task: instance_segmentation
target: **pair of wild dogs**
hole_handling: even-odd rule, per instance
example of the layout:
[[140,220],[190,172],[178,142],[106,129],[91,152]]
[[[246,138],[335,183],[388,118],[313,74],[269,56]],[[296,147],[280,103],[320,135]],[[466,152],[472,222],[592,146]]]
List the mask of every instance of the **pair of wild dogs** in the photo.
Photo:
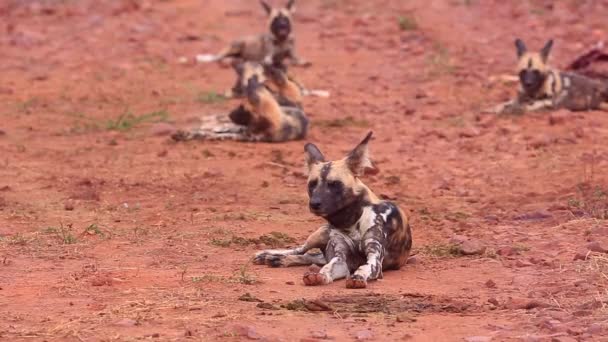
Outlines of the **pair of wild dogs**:
[[260,1],[269,18],[269,31],[260,35],[250,36],[236,40],[218,54],[210,56],[205,61],[211,62],[231,58],[233,67],[237,75],[236,82],[227,97],[242,98],[242,103],[228,115],[209,116],[205,118],[200,126],[189,132],[180,131],[172,136],[176,140],[186,140],[193,139],[278,142],[303,139],[308,131],[309,121],[302,107],[302,99],[304,88],[288,75],[286,61],[291,60],[295,65],[307,64],[296,55],[291,16],[295,10],[295,0],[289,0],[284,8],[274,8],[264,1]]
[[520,84],[517,98],[500,105],[494,111],[498,113],[520,113],[543,110],[564,109],[574,111],[597,110],[608,110],[608,82],[589,78],[579,74],[559,71],[549,66],[548,61],[553,44],[553,40],[549,40],[539,52],[529,52],[523,40],[517,39],[515,43],[518,59],[517,70]]

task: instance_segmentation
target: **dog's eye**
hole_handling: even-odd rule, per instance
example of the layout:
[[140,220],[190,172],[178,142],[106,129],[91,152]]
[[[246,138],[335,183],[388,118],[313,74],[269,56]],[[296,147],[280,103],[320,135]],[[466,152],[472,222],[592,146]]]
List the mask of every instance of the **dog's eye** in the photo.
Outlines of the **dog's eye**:
[[342,186],[342,183],[339,181],[328,181],[327,186],[332,190],[338,191],[336,190],[341,190]]
[[315,180],[308,183],[308,188],[309,192],[312,192],[316,187],[318,183],[318,182],[319,181]]

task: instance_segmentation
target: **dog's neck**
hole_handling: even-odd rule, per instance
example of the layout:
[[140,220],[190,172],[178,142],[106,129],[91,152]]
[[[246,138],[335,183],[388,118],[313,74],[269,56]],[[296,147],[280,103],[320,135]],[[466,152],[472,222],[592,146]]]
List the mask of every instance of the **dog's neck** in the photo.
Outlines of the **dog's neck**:
[[359,194],[353,202],[334,213],[325,217],[326,220],[334,227],[338,229],[347,229],[355,225],[362,215],[364,207],[370,204],[368,200],[365,191],[364,193]]

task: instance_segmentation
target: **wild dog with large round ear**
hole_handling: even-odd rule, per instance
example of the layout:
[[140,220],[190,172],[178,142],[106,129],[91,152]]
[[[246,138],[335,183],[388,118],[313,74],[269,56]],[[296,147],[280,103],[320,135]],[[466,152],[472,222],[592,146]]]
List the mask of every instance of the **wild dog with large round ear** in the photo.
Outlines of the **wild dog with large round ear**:
[[[304,265],[322,265],[322,268],[312,268],[303,275],[304,285],[312,286],[328,284],[338,279],[347,278],[346,288],[363,288],[367,286],[368,281],[381,278],[384,270],[400,269],[407,262],[412,244],[412,233],[407,217],[394,203],[379,199],[360,179],[373,165],[369,156],[368,146],[372,136],[371,131],[345,158],[328,162],[317,146],[309,143],[305,145],[305,159],[308,172],[307,190],[309,197],[309,208],[312,213],[325,219],[327,223],[310,236],[302,246],[294,249],[261,251],[254,256],[255,264],[266,264],[273,267]],[[315,248],[321,249],[322,253],[310,254],[306,252]]]
[[250,61],[268,64],[272,64],[272,57],[277,54],[283,54],[292,61],[294,65],[306,66],[311,64],[299,58],[295,51],[295,40],[293,30],[293,23],[292,16],[295,11],[295,0],[291,0],[282,8],[275,8],[271,6],[265,1],[261,0],[260,2],[268,17],[268,32],[263,34],[245,37],[235,40],[231,44],[216,55],[200,55],[196,57],[199,62],[211,62],[222,61],[228,58],[232,58],[239,61]]
[[549,110],[563,108],[574,111],[601,109],[608,110],[608,84],[573,73],[562,72],[549,66],[548,61],[553,45],[553,40],[548,40],[539,52],[530,52],[521,39],[516,39],[515,44],[518,59],[517,68],[520,84],[517,98],[504,104],[499,105],[495,111],[499,113],[520,113],[541,110]]

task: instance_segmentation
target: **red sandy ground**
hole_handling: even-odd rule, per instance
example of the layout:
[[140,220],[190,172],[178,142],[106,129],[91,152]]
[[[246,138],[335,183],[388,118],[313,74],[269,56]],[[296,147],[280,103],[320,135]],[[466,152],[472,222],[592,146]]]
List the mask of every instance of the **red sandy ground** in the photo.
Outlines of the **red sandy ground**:
[[[239,35],[263,30],[266,21],[256,1],[237,0],[93,1],[3,1],[0,5],[0,277],[0,339],[9,341],[34,340],[209,340],[232,341],[251,339],[293,341],[331,340],[494,341],[608,341],[608,264],[605,253],[589,253],[586,260],[574,260],[576,253],[607,248],[606,192],[608,158],[608,115],[600,112],[539,114],[499,117],[480,112],[513,95],[515,87],[495,77],[512,73],[515,62],[514,37],[520,36],[536,49],[550,36],[556,39],[553,63],[560,67],[604,35],[607,1],[347,0],[300,1],[295,19],[300,54],[314,63],[309,69],[293,69],[310,88],[331,90],[331,99],[306,98],[305,106],[313,123],[309,137],[334,159],[342,156],[371,128],[376,134],[370,150],[382,172],[364,179],[379,194],[396,200],[412,217],[416,255],[411,264],[358,292],[345,289],[343,280],[324,287],[307,288],[300,282],[304,268],[272,269],[248,264],[255,251],[269,247],[255,238],[279,231],[301,242],[322,222],[307,211],[302,143],[262,144],[199,142],[173,144],[151,119],[117,131],[107,124],[127,112],[137,116],[162,111],[171,125],[188,128],[201,115],[229,111],[236,102],[215,99],[209,91],[222,92],[232,84],[232,70],[213,65],[178,64],[179,57],[216,51]],[[464,236],[487,248],[476,256],[459,256],[450,245]],[[398,17],[416,18],[417,28],[400,30]],[[316,299],[329,306],[329,311],[310,311]],[[239,300],[247,292],[265,304]]]

